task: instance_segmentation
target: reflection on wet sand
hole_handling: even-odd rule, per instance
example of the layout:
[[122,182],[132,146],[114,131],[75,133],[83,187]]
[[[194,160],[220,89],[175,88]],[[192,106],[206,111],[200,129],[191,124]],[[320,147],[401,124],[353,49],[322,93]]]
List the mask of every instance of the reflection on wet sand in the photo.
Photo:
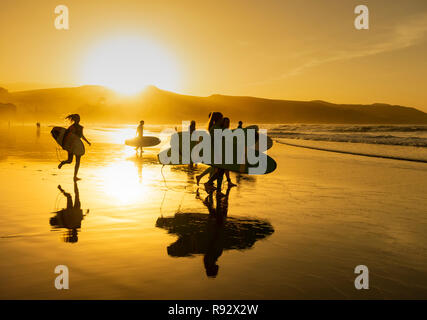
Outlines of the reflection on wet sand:
[[247,174],[236,173],[236,181],[237,185],[238,185],[244,181],[247,182],[251,182],[255,183],[256,182],[256,178],[255,176],[245,175]]
[[138,172],[139,182],[140,184],[142,182],[143,174],[143,166],[146,165],[154,165],[158,164],[157,158],[156,155],[152,154],[147,154],[143,153],[139,155],[137,154],[133,156],[127,158],[126,160],[131,161],[134,163],[137,168]]
[[228,188],[225,194],[215,194],[216,206],[214,206],[214,193],[209,194],[203,201],[197,190],[197,196],[207,208],[210,214],[198,213],[177,213],[172,217],[161,217],[157,219],[156,227],[165,229],[171,234],[177,234],[178,240],[167,247],[167,254],[173,257],[188,257],[193,255],[202,254],[204,255],[203,261],[207,277],[217,277],[219,269],[217,262],[224,250],[243,250],[252,248],[255,242],[271,235],[275,231],[269,222],[260,220],[240,217],[227,217],[228,213],[228,201],[231,189],[232,188]]
[[75,195],[74,204],[73,202],[71,194],[67,192],[58,184],[58,188],[65,197],[67,201],[67,207],[55,212],[55,216],[50,218],[50,224],[53,230],[62,228],[67,229],[64,233],[62,238],[64,242],[73,243],[78,242],[78,232],[81,227],[81,223],[84,218],[89,212],[88,209],[84,215],[81,206],[79,192],[77,183],[74,181],[74,191]]
[[195,175],[201,172],[205,169],[201,166],[195,165],[189,164],[191,165],[181,165],[171,166],[170,168],[171,172],[181,173],[185,173],[187,178],[186,185],[191,185],[195,184]]

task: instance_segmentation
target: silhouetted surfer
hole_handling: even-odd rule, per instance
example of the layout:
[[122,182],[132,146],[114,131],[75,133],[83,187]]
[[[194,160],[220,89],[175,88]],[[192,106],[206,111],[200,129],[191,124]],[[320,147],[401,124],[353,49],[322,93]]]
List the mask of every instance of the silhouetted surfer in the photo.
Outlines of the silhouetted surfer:
[[[211,174],[210,179],[205,184],[206,191],[210,192],[213,188],[213,182],[217,179],[217,191],[219,194],[222,186],[222,182],[224,174],[226,175],[227,181],[230,187],[235,186],[230,177],[229,170],[226,170],[218,168],[211,167],[206,169],[203,173],[196,177],[197,184],[199,184],[201,178],[209,172]],[[211,136],[213,136],[213,129],[229,129],[230,125],[230,119],[226,117],[223,117],[221,113],[217,118],[212,121],[210,120],[208,128],[210,127]],[[216,113],[212,113],[211,119],[212,117]]]
[[75,135],[79,139],[83,139],[88,145],[92,145],[86,138],[83,133],[83,126],[79,125],[80,120],[80,116],[77,114],[71,114],[65,117],[74,123],[69,127],[64,135],[63,139],[65,144],[69,144],[69,147],[66,148],[68,152],[68,159],[62,162],[57,166],[60,170],[64,164],[68,164],[72,163],[73,157],[74,155],[76,159],[75,163],[74,176],[74,180],[80,180],[77,176],[80,165],[81,152],[84,155],[84,147],[82,143],[83,151],[79,150],[72,146],[77,146],[77,141],[72,139]]
[[192,120],[190,124],[189,128],[190,136],[196,129],[196,124],[195,120]]
[[236,128],[243,128],[243,124],[242,121],[239,121],[238,123],[238,127]]
[[214,129],[220,129],[223,117],[222,113],[218,112],[214,112],[210,113],[210,116],[207,128],[208,128],[208,131],[212,133]]
[[[229,170],[225,170],[224,172],[226,176],[229,188],[230,187],[237,186],[231,180],[230,176],[230,172]],[[223,117],[222,128],[225,129],[229,129],[230,125],[230,119],[226,117],[224,119]]]
[[[141,120],[137,128],[137,138],[141,139],[142,141],[143,136],[144,126],[144,122],[145,121]],[[138,149],[141,154],[143,152],[142,147],[143,146],[139,146],[135,148],[137,149],[136,150],[138,154]]]
[[[207,127],[208,132],[212,135],[210,136],[213,137],[213,130],[221,128],[223,117],[222,113],[218,112],[211,112],[209,115],[209,119]],[[209,173],[211,175],[213,174],[214,170],[214,168],[210,166],[205,171],[199,175],[196,176],[196,181],[198,186],[202,177]]]
[[[190,124],[189,129],[190,137],[191,135],[196,129],[196,124],[195,120],[192,120]],[[193,168],[193,164],[194,163],[190,163],[189,166],[191,168]],[[197,164],[194,165],[195,166],[197,166]]]

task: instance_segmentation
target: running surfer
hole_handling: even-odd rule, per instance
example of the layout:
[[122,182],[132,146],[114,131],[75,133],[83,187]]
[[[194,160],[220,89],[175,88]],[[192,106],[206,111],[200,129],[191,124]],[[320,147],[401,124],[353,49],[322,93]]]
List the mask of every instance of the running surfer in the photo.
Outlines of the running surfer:
[[75,156],[74,181],[81,180],[77,176],[80,165],[80,161],[81,157],[84,153],[84,146],[80,139],[84,140],[90,147],[91,144],[86,138],[83,133],[83,126],[80,125],[80,116],[77,114],[69,114],[66,118],[74,123],[66,130],[63,140],[63,145],[64,149],[68,151],[68,159],[62,162],[58,165],[58,169],[61,169],[64,164],[68,164],[72,163],[74,155]]

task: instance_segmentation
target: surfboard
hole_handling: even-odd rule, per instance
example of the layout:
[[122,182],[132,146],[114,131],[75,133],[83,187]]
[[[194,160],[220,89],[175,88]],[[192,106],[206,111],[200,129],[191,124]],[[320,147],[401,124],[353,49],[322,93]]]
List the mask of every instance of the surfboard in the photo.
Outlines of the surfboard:
[[[254,146],[247,146],[250,147],[255,148],[255,150],[262,152],[264,152],[271,148],[273,145],[273,140],[267,134],[266,139],[266,146],[265,148],[261,148],[260,143],[260,136],[264,136],[264,134],[261,134],[257,131],[259,131],[259,127],[256,125],[252,125],[244,128],[243,129],[245,133],[245,137],[247,140],[247,130],[250,129],[254,129],[256,130],[256,134],[255,139],[256,142]],[[232,131],[235,130],[237,129],[233,129]]]
[[162,141],[158,138],[153,136],[143,136],[142,138],[138,137],[131,139],[126,140],[125,143],[126,145],[134,147],[150,147],[158,145]]
[[[259,129],[257,125],[252,125],[241,129],[243,132],[245,136],[245,142],[248,143],[247,134],[248,134],[248,130],[256,130],[255,137],[255,144],[253,145],[247,145],[248,148],[252,148],[260,152],[264,152],[270,149],[273,145],[273,140],[267,135],[262,134],[258,132]],[[182,145],[182,137],[183,131],[174,133],[174,135],[178,135],[179,147],[181,151]],[[260,143],[260,139],[261,135],[262,137],[266,136],[265,138],[266,142],[266,146],[263,148],[261,148]],[[196,145],[199,143],[196,141],[190,141],[190,147],[191,149]],[[237,144],[237,141],[234,137],[233,142],[233,143]],[[236,128],[231,130],[233,132],[238,129]],[[203,131],[201,130],[197,130],[194,132]]]
[[85,148],[82,141],[81,140],[78,136],[72,133],[70,133],[66,134],[67,130],[66,128],[60,127],[55,127],[51,130],[51,134],[55,141],[65,150],[72,153],[77,156],[81,156],[85,154]]
[[[238,161],[234,159],[234,163],[228,164],[225,163],[221,164],[217,164],[213,163],[213,154],[210,162],[205,164],[218,168],[235,172],[244,174],[248,174],[250,168],[255,168],[259,166],[259,164],[251,164],[245,159],[244,163],[240,164],[236,162]],[[275,160],[266,154],[266,170],[263,174],[267,174],[273,172],[277,168],[277,164]],[[167,148],[158,154],[158,159],[161,164],[161,158],[161,153],[170,157],[171,153],[171,148]],[[168,165],[186,165],[189,164],[184,162],[180,153],[178,163],[171,163]],[[190,163],[194,163],[191,160]]]
[[[249,168],[254,168],[258,166],[258,164],[253,165],[248,162],[247,157],[247,152],[244,152],[245,158],[242,164],[238,163],[237,159],[241,156],[238,153],[237,142],[238,141],[234,140],[233,147],[233,157],[234,161],[230,164],[225,164],[225,148],[223,144],[223,154],[222,164],[214,164],[214,155],[212,151],[210,162],[206,164],[219,168],[236,172],[241,173],[249,173]],[[173,135],[170,141],[178,141],[179,159],[178,163],[170,164],[172,165],[187,164],[183,162],[182,151],[182,136],[183,132],[178,132]],[[267,159],[266,168],[265,174],[273,172],[277,166],[276,162],[270,156],[266,155]],[[164,150],[158,154],[159,163],[161,161],[162,155],[165,156],[170,157],[172,151],[171,147]],[[257,145],[258,141],[256,141],[255,145],[250,146],[245,149],[254,148],[255,154],[257,157],[259,153],[267,150],[261,151]],[[199,142],[197,141],[190,141],[190,152]],[[255,129],[256,126],[253,126],[242,129],[246,135],[248,129]],[[267,149],[271,148],[273,143],[270,138],[270,144],[267,139]]]

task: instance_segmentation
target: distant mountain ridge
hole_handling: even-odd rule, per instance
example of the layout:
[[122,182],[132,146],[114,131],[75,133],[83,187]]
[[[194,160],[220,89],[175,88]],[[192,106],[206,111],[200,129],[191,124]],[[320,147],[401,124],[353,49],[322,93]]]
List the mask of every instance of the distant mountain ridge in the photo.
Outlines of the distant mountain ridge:
[[319,100],[307,101],[280,100],[243,96],[229,96],[217,94],[206,97],[202,97],[179,94],[159,89],[153,86],[148,87],[139,95],[132,97],[121,96],[113,91],[101,86],[83,86],[68,88],[58,88],[13,92],[4,91],[0,96],[0,103],[14,103],[17,107],[17,116],[24,120],[52,120],[64,117],[70,113],[80,113],[82,117],[88,121],[97,122],[134,122],[142,119],[155,123],[179,123],[183,120],[207,121],[209,112],[214,111],[219,111],[230,118],[232,122],[242,121],[256,123],[323,123],[364,124],[427,124],[427,114],[414,108],[401,106],[376,103],[371,105],[349,104],[335,104]]
[[10,103],[0,103],[0,118],[3,120],[8,121],[14,118],[17,109],[15,105]]

